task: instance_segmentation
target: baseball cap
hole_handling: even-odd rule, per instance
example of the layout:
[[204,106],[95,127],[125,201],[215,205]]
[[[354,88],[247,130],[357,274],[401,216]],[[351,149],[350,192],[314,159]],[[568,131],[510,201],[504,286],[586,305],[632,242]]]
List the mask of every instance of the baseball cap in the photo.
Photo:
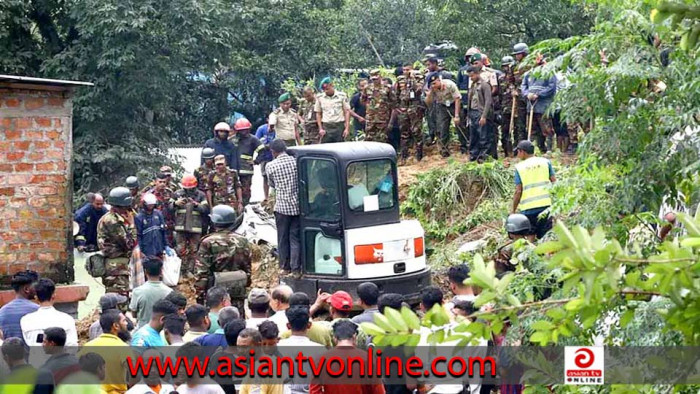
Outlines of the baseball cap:
[[226,159],[224,155],[218,155],[214,158],[215,164],[217,164],[221,163],[226,164]]
[[436,80],[440,79],[440,77],[439,73],[435,72],[437,73],[432,73],[428,78],[428,86],[432,85],[432,82]]
[[517,145],[514,151],[517,153],[519,150],[523,150],[526,153],[530,154],[534,154],[534,150],[535,150],[534,146],[531,141],[527,140],[521,140]]
[[172,175],[173,171],[171,167],[169,166],[162,166],[159,171],[164,174],[171,175]]
[[127,297],[124,296],[117,293],[105,293],[101,298],[100,296],[99,303],[100,307],[103,312],[110,309],[115,309],[119,305],[127,302]]
[[353,300],[349,293],[342,291],[335,291],[331,296],[329,300],[330,305],[334,308],[338,310],[348,310],[352,309],[353,305]]
[[270,296],[265,289],[257,288],[252,288],[248,296],[248,303],[257,304],[261,304],[270,302]]

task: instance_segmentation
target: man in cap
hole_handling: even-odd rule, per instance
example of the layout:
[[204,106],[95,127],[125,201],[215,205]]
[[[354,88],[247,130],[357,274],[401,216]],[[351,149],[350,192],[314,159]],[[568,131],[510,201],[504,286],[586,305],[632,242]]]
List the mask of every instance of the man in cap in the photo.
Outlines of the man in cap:
[[[546,153],[551,148],[554,131],[551,119],[546,114],[548,107],[553,101],[556,91],[557,81],[555,75],[535,77],[531,71],[530,70],[524,75],[521,89],[521,97],[527,100],[527,108],[528,114],[532,114],[532,119],[527,121],[532,123],[531,137],[535,135],[539,149],[542,153]],[[536,59],[537,66],[541,66],[545,64],[544,58],[540,55]]]
[[[254,157],[262,151],[265,147],[257,138],[250,133],[252,125],[246,118],[241,118],[236,121],[234,127],[236,134],[236,144],[239,154],[239,175],[242,191],[242,203],[245,207],[250,201],[251,193],[252,180],[254,173]],[[291,114],[283,115],[283,119],[290,119]],[[296,122],[296,115],[294,113],[293,122]],[[278,127],[274,132],[279,133]],[[286,131],[290,133],[294,131]],[[291,101],[288,102],[291,106]],[[271,126],[274,126],[271,121]],[[272,119],[272,115],[269,117]]]
[[341,142],[348,136],[349,130],[350,107],[347,96],[345,93],[336,90],[330,77],[326,77],[321,81],[320,86],[323,93],[317,96],[315,105],[316,119],[322,143]]
[[[229,168],[238,171],[239,167],[238,157],[239,157],[237,148],[232,141],[229,140],[230,126],[224,122],[218,122],[214,128],[214,137],[206,141],[203,148],[210,148],[214,149],[216,155],[223,155]],[[201,163],[203,164],[205,159],[202,156]]]
[[151,193],[156,197],[157,201],[156,209],[158,209],[162,214],[165,221],[166,238],[168,246],[173,247],[174,245],[174,236],[173,232],[174,228],[174,215],[169,206],[174,190],[169,187],[169,180],[170,176],[166,173],[161,172],[157,176],[154,187],[146,191],[146,193]]
[[460,123],[457,127],[457,131],[460,144],[460,152],[467,155],[469,148],[468,149],[469,130],[467,123],[468,116],[467,112],[469,87],[470,87],[470,80],[468,70],[471,65],[471,57],[475,54],[480,53],[479,49],[475,47],[470,47],[464,55],[465,65],[459,69],[456,83],[459,89],[461,96],[461,101],[462,107],[460,113]]
[[136,244],[135,233],[131,209],[132,199],[129,189],[122,187],[118,187],[111,190],[109,194],[110,212],[103,216],[98,225],[97,232],[98,245],[105,259],[105,273],[102,280],[106,292],[118,293],[129,297],[129,262]]
[[552,201],[549,191],[550,186],[556,181],[555,175],[550,161],[546,158],[534,156],[535,146],[528,140],[523,140],[518,143],[516,150],[517,157],[522,161],[515,165],[515,182],[516,186],[511,213],[519,212],[528,218],[538,239],[542,238],[552,227],[552,221],[549,215],[549,209]]
[[197,249],[203,230],[204,223],[203,218],[209,214],[209,206],[205,194],[197,188],[198,185],[196,177],[188,174],[183,177],[180,184],[181,188],[175,193],[171,202],[170,209],[174,211],[175,217],[174,231],[177,248],[177,255],[181,257],[184,269],[183,272],[192,272]]
[[422,82],[417,79],[415,73],[409,72],[402,75],[397,78],[397,103],[396,114],[399,123],[401,139],[400,145],[401,159],[401,163],[404,164],[409,155],[412,148],[415,147],[416,160],[421,161],[423,154],[422,121],[424,110],[421,100]]
[[75,238],[75,245],[80,252],[87,250],[92,251],[96,250],[97,244],[97,226],[99,221],[108,211],[104,205],[104,198],[100,193],[95,193],[91,203],[85,205],[75,212],[74,216],[74,220],[79,226],[79,231]]
[[273,128],[277,138],[283,139],[288,146],[302,145],[298,127],[300,122],[297,114],[295,110],[291,108],[292,104],[291,95],[287,92],[278,97],[279,108],[275,109],[269,116],[269,127]]
[[[250,244],[246,238],[233,232],[243,218],[234,209],[227,205],[217,205],[212,210],[210,216],[214,232],[202,238],[198,251],[198,257],[195,261],[194,275],[197,280],[194,285],[197,292],[199,304],[204,302],[207,290],[215,285],[227,288],[231,299],[231,305],[237,307],[239,311],[243,310],[246,287],[250,285],[251,279],[251,271],[252,249]],[[218,273],[227,273],[230,278],[224,278],[225,275],[218,275],[220,283],[214,283]]]
[[213,148],[203,148],[201,155],[202,159],[204,160],[203,164],[196,168],[193,173],[197,181],[197,186],[200,191],[206,193],[207,187],[207,181],[210,173],[215,171],[214,159],[216,154]]
[[527,100],[521,96],[521,89],[524,75],[531,67],[524,64],[524,58],[528,56],[529,52],[529,48],[527,44],[523,43],[514,44],[512,55],[515,60],[515,64],[512,68],[515,91],[512,92],[513,96],[516,101],[516,109],[515,118],[522,124],[521,137],[513,139],[513,144],[517,144],[520,140],[528,139],[527,132],[527,122],[528,118],[527,105]]
[[305,86],[302,91],[303,98],[299,104],[299,121],[303,127],[303,135],[304,145],[310,145],[319,143],[318,125],[316,119],[315,104],[316,106],[316,92],[313,86]]
[[[128,303],[127,297],[117,293],[106,293],[102,296],[101,296],[98,303],[100,307],[100,314],[104,313],[109,310],[117,310],[123,313],[127,311]],[[103,332],[98,318],[89,328],[89,340],[92,340],[100,336]],[[129,319],[127,317],[127,330],[132,331],[135,327],[134,323]]]
[[384,85],[379,69],[374,69],[370,71],[370,78],[371,82],[366,89],[366,93],[369,101],[366,110],[365,141],[370,141],[387,142],[388,138],[388,131],[389,123],[396,99],[391,87]]
[[[468,70],[471,81],[468,98],[468,113],[470,121],[470,160],[477,160],[480,164],[484,161],[487,155],[493,152],[492,146],[495,142],[495,138],[492,125],[493,119],[493,108],[491,91],[491,87],[481,76],[481,71],[479,67],[475,66],[471,66]],[[472,58],[480,54],[475,54]]]
[[512,146],[513,141],[519,141],[527,138],[525,130],[525,119],[521,117],[523,112],[524,107],[522,102],[519,97],[519,92],[518,88],[522,82],[520,74],[515,71],[516,63],[512,56],[503,56],[501,63],[501,73],[498,78],[499,86],[499,93],[501,104],[502,113],[501,138],[501,142],[505,157],[513,157]]
[[125,186],[130,190],[132,198],[132,209],[135,213],[139,211],[141,200],[141,193],[139,189],[140,185],[138,178],[135,176],[126,177]]
[[243,208],[242,199],[242,189],[237,170],[233,170],[226,166],[226,159],[224,155],[219,155],[214,158],[215,166],[215,171],[211,172],[207,180],[207,200],[210,207],[218,205],[228,205],[234,208],[237,212],[242,213]]
[[166,233],[166,224],[162,213],[155,208],[158,202],[157,198],[151,193],[147,193],[143,195],[141,211],[136,215],[134,222],[136,230],[138,244],[140,249],[144,256],[150,256],[162,258],[165,252],[165,247],[167,246]]
[[257,329],[261,323],[269,319],[267,315],[271,298],[269,294],[265,289],[259,288],[254,288],[250,290],[247,300],[248,300],[248,308],[250,311],[250,318],[246,318],[246,327]]
[[454,122],[455,126],[459,125],[460,119],[459,112],[460,114],[461,96],[459,90],[454,82],[448,79],[444,79],[437,73],[431,73],[428,82],[428,92],[425,99],[426,105],[433,108],[433,112],[435,117],[436,132],[439,133],[441,144],[440,150],[443,157],[449,157],[450,129],[450,119]]
[[158,169],[160,173],[164,174],[168,177],[167,180],[167,185],[169,189],[173,191],[177,190],[177,183],[174,181],[173,176],[173,171],[172,167],[165,165]]
[[353,118],[353,124],[354,128],[353,139],[360,130],[364,132],[366,119],[365,120],[366,112],[366,107],[369,100],[366,94],[366,89],[368,85],[368,80],[365,78],[359,78],[356,84],[357,90],[350,100],[350,114]]

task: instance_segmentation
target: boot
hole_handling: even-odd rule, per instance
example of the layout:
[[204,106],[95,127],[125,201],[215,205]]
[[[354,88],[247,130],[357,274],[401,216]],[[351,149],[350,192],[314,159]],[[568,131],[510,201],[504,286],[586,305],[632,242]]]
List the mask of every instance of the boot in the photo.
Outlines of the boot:
[[419,146],[416,150],[416,161],[420,162],[422,160],[423,156],[423,150],[422,146]]

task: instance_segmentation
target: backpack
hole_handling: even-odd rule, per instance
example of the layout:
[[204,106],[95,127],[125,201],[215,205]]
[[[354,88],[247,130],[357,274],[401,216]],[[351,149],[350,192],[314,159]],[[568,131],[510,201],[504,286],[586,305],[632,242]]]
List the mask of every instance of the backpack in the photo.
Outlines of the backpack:
[[91,276],[96,278],[100,278],[104,276],[106,271],[105,264],[105,258],[101,251],[93,254],[87,258],[85,263],[85,267],[87,271]]

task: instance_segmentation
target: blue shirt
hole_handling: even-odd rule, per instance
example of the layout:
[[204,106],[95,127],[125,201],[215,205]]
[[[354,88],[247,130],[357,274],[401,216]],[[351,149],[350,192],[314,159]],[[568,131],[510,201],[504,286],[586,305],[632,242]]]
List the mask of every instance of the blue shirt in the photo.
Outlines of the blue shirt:
[[24,342],[20,323],[21,318],[26,314],[37,311],[40,307],[36,304],[23,298],[16,298],[0,308],[0,330],[2,330],[5,339],[14,337],[19,338]]
[[108,211],[105,207],[99,210],[95,209],[92,204],[88,203],[75,212],[74,219],[79,225],[79,232],[75,239],[76,246],[97,245],[97,225],[102,216],[104,216]]
[[223,329],[219,328],[212,334],[207,334],[199,337],[194,340],[194,342],[198,343],[204,347],[205,347],[205,352],[207,356],[211,356],[215,352],[218,347],[225,348],[228,346],[226,341]]
[[169,346],[161,337],[159,332],[154,329],[149,325],[145,325],[139,329],[134,333],[132,337],[131,346],[150,347],[165,346]]
[[166,224],[162,213],[158,210],[154,209],[150,215],[143,208],[136,217],[134,221],[137,232],[138,243],[141,251],[145,256],[159,256],[163,254],[167,245],[166,236]]
[[267,124],[263,124],[257,128],[255,135],[259,140],[262,140],[262,137],[266,135],[267,134],[269,129],[269,125]]

